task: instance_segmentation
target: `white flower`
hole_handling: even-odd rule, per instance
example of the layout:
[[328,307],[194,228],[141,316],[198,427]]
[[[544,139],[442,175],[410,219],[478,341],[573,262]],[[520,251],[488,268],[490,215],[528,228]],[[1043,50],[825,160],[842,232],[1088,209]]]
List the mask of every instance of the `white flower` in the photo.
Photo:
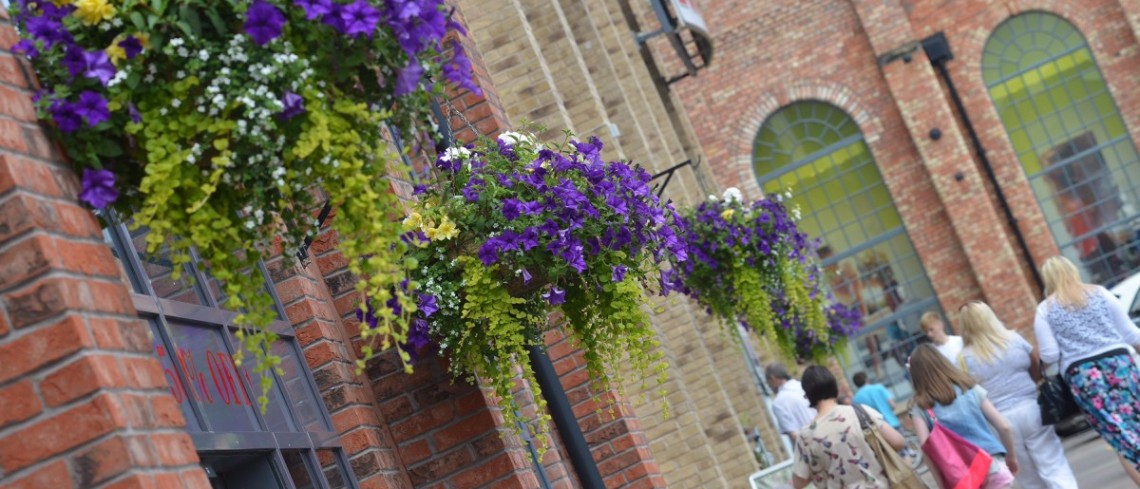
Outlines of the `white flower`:
[[177,37],[170,40],[169,43],[171,46],[176,47],[182,46],[184,43],[183,39]]
[[465,160],[470,157],[471,153],[467,148],[460,146],[454,146],[449,148],[440,156],[440,160],[446,162],[450,162],[457,158],[460,160]]
[[791,212],[793,220],[799,221],[801,217],[801,213],[800,208],[799,206],[794,207]]
[[511,131],[507,131],[499,135],[498,139],[508,144],[518,144],[524,142],[532,144],[534,143],[534,138],[532,136]]
[[202,61],[208,61],[210,56],[207,50],[203,49],[204,50],[200,50],[198,54],[198,58]]
[[190,53],[188,49],[184,47],[179,47],[176,51],[179,56],[182,57],[189,57]]
[[173,99],[171,102],[172,107],[176,108],[180,107],[182,103],[180,99]]
[[738,188],[734,187],[730,187],[724,191],[723,196],[723,201],[730,203],[737,202],[737,203],[742,201],[742,192]]
[[719,200],[716,195],[711,194],[708,196],[708,200],[714,202]]
[[176,77],[180,79],[185,78],[185,72],[180,70],[176,73]]
[[110,24],[112,27],[116,27],[117,28],[122,26],[123,22],[121,18],[119,17],[115,17],[111,19]]
[[255,222],[251,220],[247,220],[245,223],[245,227],[248,229],[252,230],[256,227],[256,223]]

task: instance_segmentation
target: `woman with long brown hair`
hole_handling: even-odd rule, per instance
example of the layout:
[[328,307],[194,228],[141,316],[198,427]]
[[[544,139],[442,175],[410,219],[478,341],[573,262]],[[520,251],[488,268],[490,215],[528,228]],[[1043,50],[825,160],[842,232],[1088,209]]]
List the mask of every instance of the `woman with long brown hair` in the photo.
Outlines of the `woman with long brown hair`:
[[[1102,287],[1084,283],[1075,265],[1065,257],[1049,258],[1042,267],[1046,298],[1037,308],[1034,326],[1041,358],[1046,364],[1059,364],[1062,377],[1069,387],[1077,403],[1095,429],[1121,456],[1126,469],[1140,467],[1140,371],[1127,348],[1140,345],[1140,330],[1131,321],[1125,308],[1116,297]],[[1129,476],[1140,486],[1140,475],[1131,469]]]
[[[987,398],[985,389],[975,383],[970,376],[950,363],[936,348],[928,344],[917,347],[910,360],[912,381],[915,393],[913,400],[915,407],[912,413],[914,429],[920,444],[925,444],[933,421],[926,415],[926,410],[932,410],[938,423],[991,455],[993,460],[982,489],[1004,489],[1012,486],[1018,467],[1011,425]],[[937,467],[928,464],[936,480],[940,480]],[[991,424],[1001,438],[1000,444],[990,430]]]

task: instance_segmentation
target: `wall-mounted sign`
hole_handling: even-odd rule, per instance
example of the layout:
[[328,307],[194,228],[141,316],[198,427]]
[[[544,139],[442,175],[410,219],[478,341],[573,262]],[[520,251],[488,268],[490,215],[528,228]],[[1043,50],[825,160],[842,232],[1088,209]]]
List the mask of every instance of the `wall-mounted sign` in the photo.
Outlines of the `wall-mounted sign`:
[[679,22],[679,27],[687,27],[699,30],[707,36],[708,32],[707,26],[700,11],[693,0],[671,0]]
[[649,0],[661,27],[651,32],[640,33],[636,35],[637,42],[642,45],[650,39],[663,35],[668,39],[678,57],[684,65],[686,72],[668,79],[667,84],[689,76],[695,76],[698,70],[705,68],[712,62],[713,47],[706,23],[694,0]]

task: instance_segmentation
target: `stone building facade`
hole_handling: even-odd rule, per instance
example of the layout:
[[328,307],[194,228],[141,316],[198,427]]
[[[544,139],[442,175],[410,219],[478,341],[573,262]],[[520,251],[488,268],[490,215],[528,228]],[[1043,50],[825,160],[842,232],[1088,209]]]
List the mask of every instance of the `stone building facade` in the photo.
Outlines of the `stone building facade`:
[[[300,266],[289,267],[278,257],[260,269],[278,298],[280,351],[285,361],[268,413],[260,414],[250,401],[248,372],[227,360],[234,347],[226,322],[234,315],[218,308],[220,290],[204,270],[192,263],[186,271],[198,280],[174,279],[168,260],[142,251],[143,230],[104,225],[76,202],[77,179],[36,119],[29,99],[37,84],[27,65],[9,51],[18,37],[6,13],[0,15],[0,247],[0,484],[6,487],[203,488],[275,480],[271,487],[456,488],[581,487],[581,482],[561,439],[538,461],[528,443],[510,433],[496,407],[480,389],[446,374],[446,358],[423,358],[409,377],[389,351],[357,374],[356,295],[335,231],[323,229]],[[463,41],[483,94],[453,93],[443,109],[459,140],[540,124],[549,138],[567,130],[604,139],[608,158],[631,159],[655,173],[687,159],[704,161],[697,169],[679,169],[664,193],[680,205],[690,205],[716,192],[705,156],[677,98],[659,85],[632,37],[646,8],[637,2],[513,0],[506,2],[458,0],[454,14],[471,32]],[[554,328],[546,337],[549,354],[606,487],[737,487],[758,468],[748,433],[755,428],[770,450],[778,447],[751,364],[737,343],[688,302],[661,301],[654,318],[670,369],[665,389],[670,414],[666,417],[657,386],[628,385],[626,394],[590,392],[581,353]],[[615,414],[600,412],[596,399],[614,401]]]
[[1139,3],[1126,0],[1053,1],[779,0],[768,2],[701,2],[717,48],[717,61],[698,76],[674,84],[720,186],[738,186],[751,195],[787,191],[804,216],[803,228],[824,240],[821,252],[835,296],[862,309],[869,324],[862,337],[852,342],[847,375],[863,369],[895,387],[897,395],[910,395],[900,364],[922,338],[917,318],[928,310],[952,316],[966,300],[987,300],[1007,324],[1028,336],[1042,289],[1034,269],[1058,253],[1074,260],[1089,281],[1110,286],[1138,270],[1137,221],[1140,215],[1140,163],[1135,144],[1140,133],[1140,86]]

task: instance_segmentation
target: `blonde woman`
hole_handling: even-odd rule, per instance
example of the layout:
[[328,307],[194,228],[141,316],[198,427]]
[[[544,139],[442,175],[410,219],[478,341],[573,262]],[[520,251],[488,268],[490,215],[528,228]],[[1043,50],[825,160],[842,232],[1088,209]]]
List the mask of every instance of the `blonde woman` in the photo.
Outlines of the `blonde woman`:
[[[1140,467],[1140,370],[1127,349],[1127,345],[1140,346],[1140,331],[1130,320],[1125,308],[1118,299],[1102,287],[1083,283],[1074,264],[1062,256],[1046,260],[1042,268],[1046,298],[1036,309],[1035,328],[1041,359],[1048,364],[1058,363],[1063,378],[1070,388],[1079,406],[1095,429],[1127,462],[1126,469]],[[1139,484],[1135,470],[1128,473]]]
[[1021,471],[1016,478],[1024,489],[1077,489],[1078,485],[1073,472],[1066,459],[1061,441],[1051,426],[1042,425],[1035,380],[1040,378],[1038,356],[1031,345],[1019,335],[1007,329],[986,303],[975,301],[962,306],[959,312],[959,323],[963,332],[964,347],[957,361],[959,365],[984,387],[992,404],[1011,423],[1016,454]]

